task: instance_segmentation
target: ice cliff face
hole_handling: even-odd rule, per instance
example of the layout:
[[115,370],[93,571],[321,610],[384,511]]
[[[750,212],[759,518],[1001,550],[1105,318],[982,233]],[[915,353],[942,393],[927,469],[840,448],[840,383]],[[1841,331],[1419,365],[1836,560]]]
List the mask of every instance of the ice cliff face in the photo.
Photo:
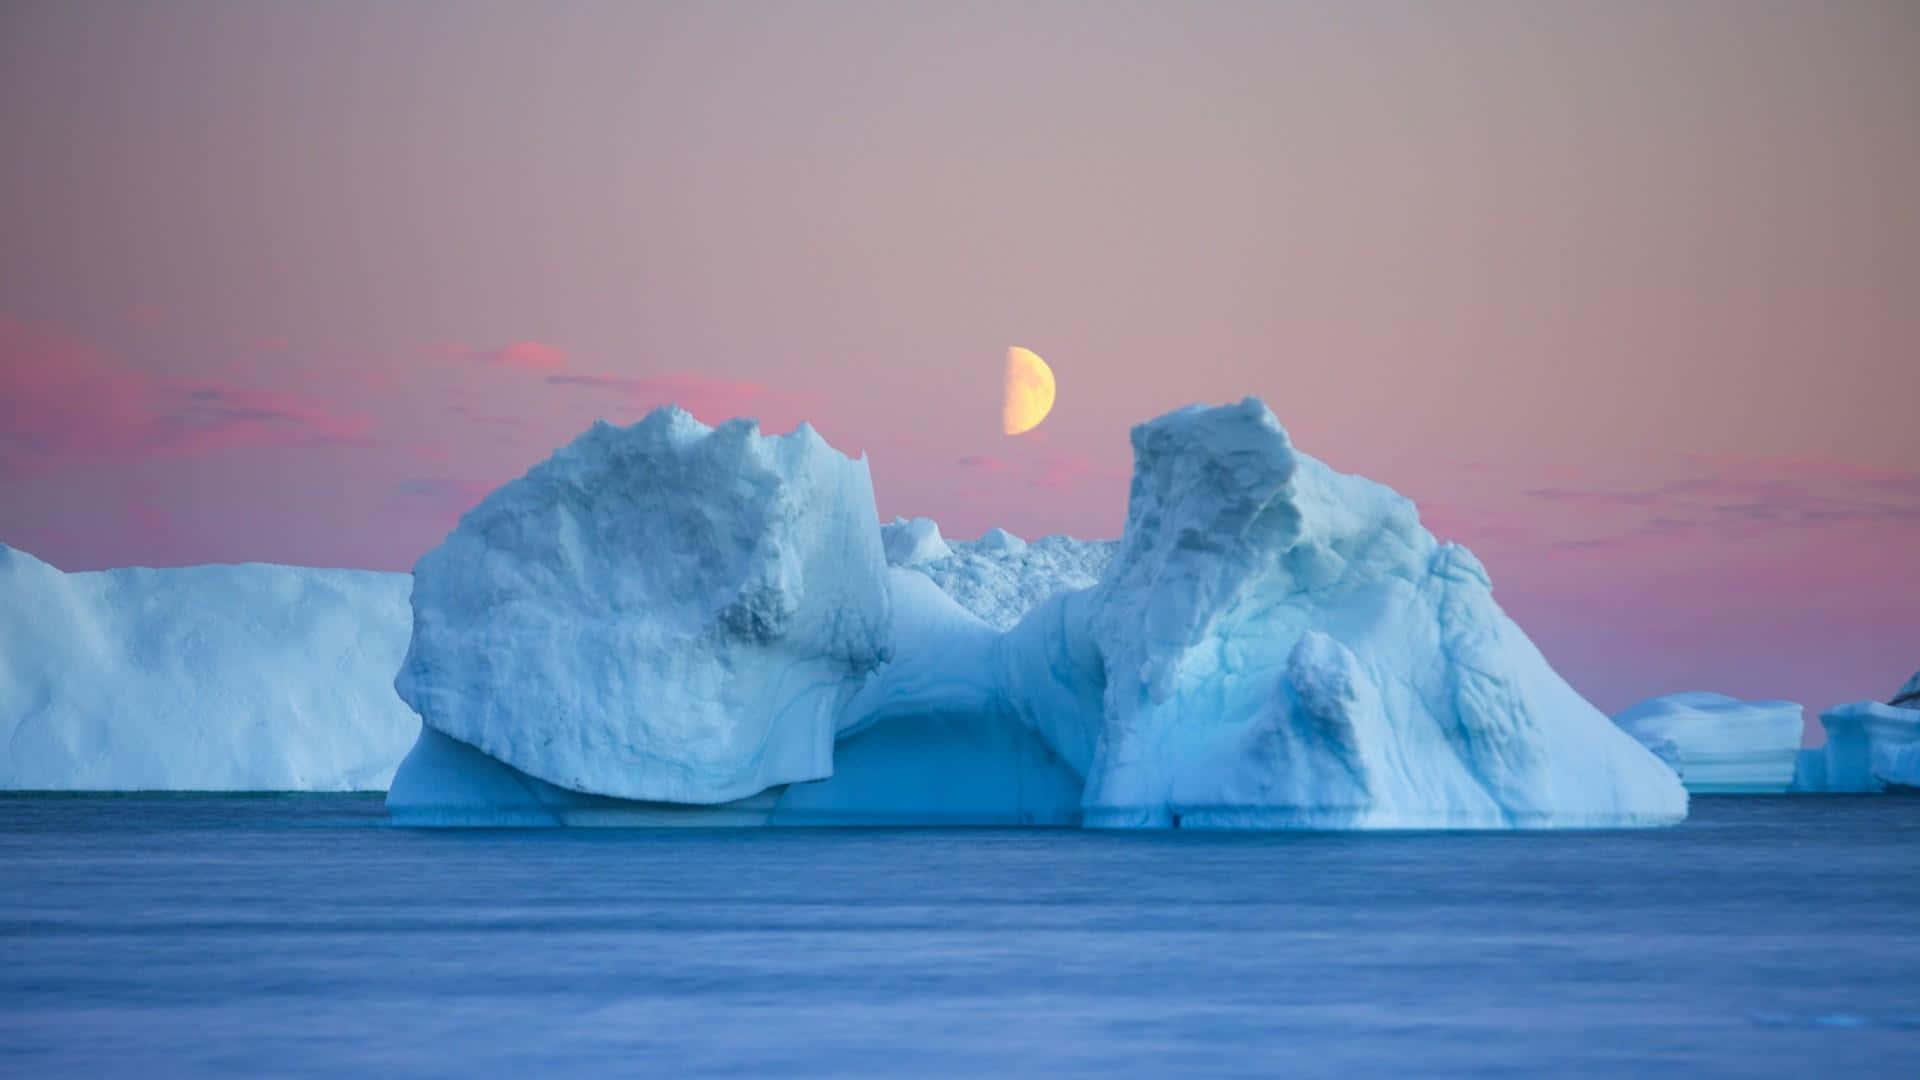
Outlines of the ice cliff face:
[[[1136,466],[1125,538],[1114,546],[1052,539],[1026,544],[996,529],[972,545],[946,543],[928,521],[876,526],[864,467],[840,458],[808,431],[768,440],[740,421],[711,432],[674,410],[625,430],[600,427],[488,499],[416,570],[414,642],[398,685],[429,725],[389,795],[396,818],[419,821],[559,821],[1072,823],[1118,826],[1496,827],[1665,823],[1684,817],[1687,798],[1675,774],[1566,686],[1493,602],[1485,571],[1463,548],[1436,543],[1401,496],[1297,454],[1264,404],[1252,399],[1221,409],[1186,409],[1134,429]],[[779,617],[730,617],[741,606]]]
[[1793,781],[1803,728],[1803,709],[1799,703],[1778,700],[1742,701],[1718,693],[1687,692],[1650,699],[1618,714],[1613,721],[1674,768],[1691,793],[1754,793],[1785,792]]
[[68,573],[0,544],[0,790],[382,790],[419,731],[418,719],[392,691],[392,675],[408,645],[408,575],[253,564]]
[[888,655],[893,638],[885,565],[866,462],[847,460],[805,425],[786,437],[763,437],[752,421],[735,420],[711,429],[671,406],[625,429],[600,423],[523,476],[492,493],[415,567],[413,640],[394,686],[429,726],[553,786],[632,800],[716,805],[784,784],[825,778],[833,772],[833,743],[844,705]]

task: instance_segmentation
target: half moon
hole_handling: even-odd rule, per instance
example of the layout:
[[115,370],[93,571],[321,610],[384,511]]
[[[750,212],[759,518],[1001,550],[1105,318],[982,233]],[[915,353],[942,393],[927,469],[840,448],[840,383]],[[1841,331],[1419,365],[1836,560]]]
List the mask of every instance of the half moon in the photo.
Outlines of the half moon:
[[1003,397],[1003,432],[1008,435],[1016,435],[1032,430],[1046,418],[1055,400],[1056,384],[1052,371],[1040,357],[1028,349],[1016,346],[1008,349]]

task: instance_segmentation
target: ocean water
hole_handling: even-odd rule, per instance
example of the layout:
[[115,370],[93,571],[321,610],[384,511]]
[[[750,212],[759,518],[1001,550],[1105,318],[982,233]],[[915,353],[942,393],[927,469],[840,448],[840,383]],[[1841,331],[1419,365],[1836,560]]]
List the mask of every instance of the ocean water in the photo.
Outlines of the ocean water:
[[1245,834],[958,830],[411,831],[387,826],[377,797],[0,797],[0,1074],[52,1076],[583,1075],[1183,1076],[1196,1075],[1920,1075],[1920,800],[1892,798],[1699,798],[1688,824],[1668,830],[1494,834]]

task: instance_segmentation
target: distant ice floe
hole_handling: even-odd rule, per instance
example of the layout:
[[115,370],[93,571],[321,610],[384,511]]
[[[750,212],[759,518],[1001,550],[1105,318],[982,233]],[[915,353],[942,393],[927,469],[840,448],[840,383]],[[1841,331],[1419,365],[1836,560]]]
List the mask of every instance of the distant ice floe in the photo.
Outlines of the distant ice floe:
[[1125,536],[1115,545],[1050,538],[1029,544],[997,529],[971,544],[946,542],[929,521],[877,525],[865,462],[841,457],[809,429],[771,438],[743,420],[711,429],[670,408],[622,430],[601,425],[485,500],[415,571],[413,639],[396,687],[427,724],[388,794],[395,820],[419,824],[690,823],[1086,824],[1104,826],[1486,828],[1666,824],[1685,817],[1687,796],[1674,772],[1572,691],[1493,601],[1485,569],[1462,548],[1434,541],[1404,497],[1299,454],[1264,404],[1253,398],[1225,408],[1188,408],[1134,428],[1135,476]]
[[421,728],[418,719],[393,692],[390,681],[409,644],[409,575],[249,564],[65,573],[21,551],[0,545],[0,790],[316,791],[383,790]]
[[1613,721],[1674,768],[1692,794],[1778,793],[1787,791],[1793,782],[1803,733],[1803,707],[1798,703],[1780,700],[1743,701],[1717,693],[1689,692],[1654,698],[1636,705],[1615,716]]
[[[1920,673],[1915,673],[1887,703],[1869,701],[1844,704],[1824,711],[1820,718],[1827,737],[1824,746],[1801,751],[1793,789],[1801,791],[1847,793],[1878,792],[1893,788],[1920,791],[1920,690]],[[1917,707],[1902,707],[1909,702]]]

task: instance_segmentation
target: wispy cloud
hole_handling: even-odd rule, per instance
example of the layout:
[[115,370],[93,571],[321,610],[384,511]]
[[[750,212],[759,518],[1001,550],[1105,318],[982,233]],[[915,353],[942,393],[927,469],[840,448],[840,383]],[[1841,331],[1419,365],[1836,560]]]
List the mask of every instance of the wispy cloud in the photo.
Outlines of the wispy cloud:
[[1602,535],[1559,540],[1552,546],[1564,550],[1618,549],[1643,541],[1701,537],[1718,540],[1747,539],[1788,530],[1847,525],[1876,525],[1901,528],[1920,524],[1920,473],[1817,460],[1719,460],[1715,471],[1641,489],[1552,487],[1532,489],[1524,493],[1533,500],[1598,508],[1634,508],[1647,513]]
[[521,341],[473,354],[482,362],[497,367],[537,373],[547,373],[561,371],[568,367],[568,355],[557,346],[533,341]]
[[166,380],[138,370],[79,340],[15,319],[0,317],[0,463],[11,467],[27,459],[89,458],[198,453],[221,449],[370,444],[370,423],[365,417],[336,410],[325,403],[292,392],[212,382]]

